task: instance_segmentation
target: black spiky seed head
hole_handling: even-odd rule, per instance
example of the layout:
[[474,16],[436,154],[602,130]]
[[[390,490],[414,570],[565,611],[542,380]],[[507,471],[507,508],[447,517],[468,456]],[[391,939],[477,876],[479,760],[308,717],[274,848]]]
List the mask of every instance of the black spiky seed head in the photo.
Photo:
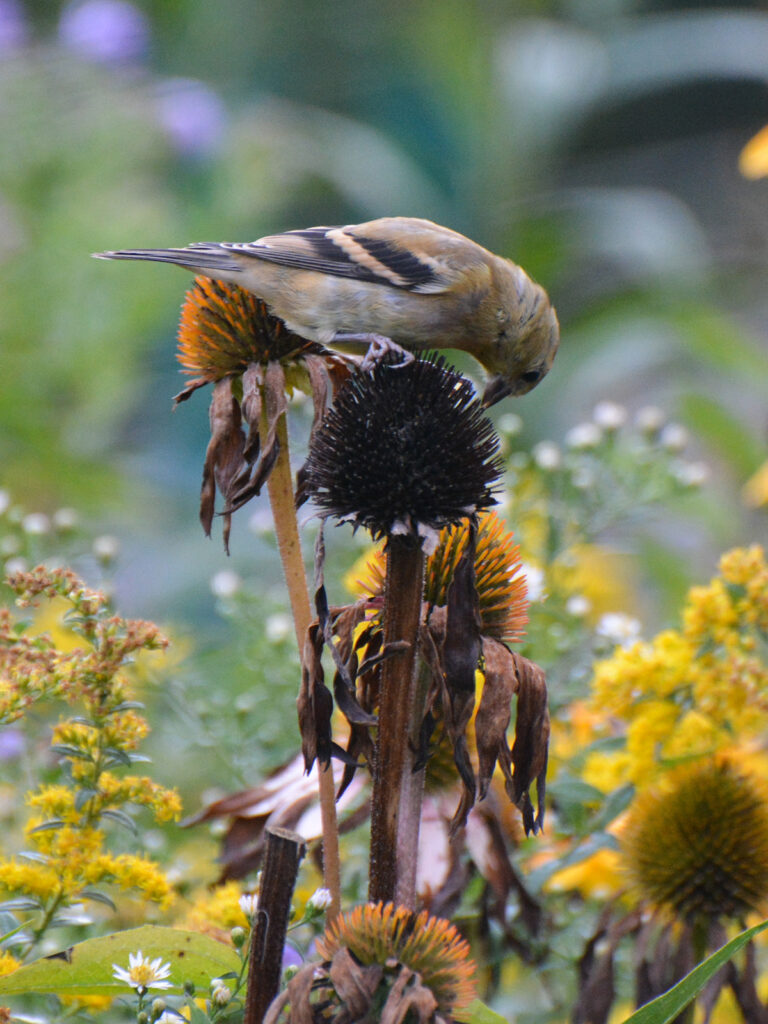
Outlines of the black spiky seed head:
[[308,491],[321,512],[369,529],[374,537],[396,533],[419,535],[425,528],[438,529],[494,504],[493,487],[500,477],[499,440],[469,381],[448,365],[442,357],[431,356],[402,365],[380,362],[372,371],[355,374],[339,391],[333,405],[312,440],[306,467]]
[[763,909],[768,901],[768,802],[765,785],[737,770],[728,760],[716,759],[678,769],[666,791],[650,790],[636,799],[622,836],[624,862],[636,892],[648,902],[687,921],[716,918],[739,918],[749,911]]

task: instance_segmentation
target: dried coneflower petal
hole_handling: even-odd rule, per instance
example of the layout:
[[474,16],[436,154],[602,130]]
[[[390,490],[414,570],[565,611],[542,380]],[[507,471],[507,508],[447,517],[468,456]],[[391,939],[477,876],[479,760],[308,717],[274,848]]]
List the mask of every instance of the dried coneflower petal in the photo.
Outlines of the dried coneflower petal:
[[290,359],[305,351],[316,352],[322,351],[321,347],[293,333],[277,318],[271,315],[263,301],[245,289],[200,275],[186,295],[181,314],[178,338],[178,358],[184,373],[194,377],[177,398],[177,402],[185,400],[198,388],[226,377],[243,373],[249,364]]
[[355,361],[298,336],[268,312],[265,303],[243,288],[205,277],[197,277],[184,302],[180,321],[178,357],[184,372],[194,378],[175,398],[177,403],[187,400],[197,389],[209,383],[215,384],[210,413],[212,432],[205,463],[199,515],[206,533],[210,534],[217,487],[224,498],[224,540],[227,551],[232,514],[260,492],[279,456],[280,444],[277,435],[278,424],[286,411],[286,395],[295,385],[311,393],[315,408],[314,431],[326,409],[331,392],[348,376]]

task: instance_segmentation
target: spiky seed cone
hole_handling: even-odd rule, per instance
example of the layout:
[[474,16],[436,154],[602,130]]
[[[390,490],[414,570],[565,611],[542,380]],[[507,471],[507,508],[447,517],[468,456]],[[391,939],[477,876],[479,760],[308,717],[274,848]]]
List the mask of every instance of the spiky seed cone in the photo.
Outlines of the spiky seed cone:
[[335,402],[315,435],[306,464],[308,491],[323,513],[367,527],[375,537],[397,532],[418,535],[420,524],[435,530],[495,503],[491,486],[500,478],[499,441],[469,382],[439,358],[430,357],[395,366],[383,361],[371,371],[353,375],[337,395]]
[[719,760],[681,769],[668,792],[651,791],[637,798],[623,835],[623,851],[626,868],[637,892],[647,901],[689,922],[712,918],[737,918],[764,905],[768,894],[768,798],[756,782],[738,772],[729,761]]
[[409,909],[388,902],[359,906],[337,919],[317,942],[318,951],[324,959],[331,960],[337,951],[347,948],[361,965],[384,965],[393,960],[415,971],[437,999],[439,1009],[445,1013],[467,1005],[475,996],[474,980],[477,968],[470,956],[469,946],[452,924],[444,919],[431,917],[426,910],[416,915]]

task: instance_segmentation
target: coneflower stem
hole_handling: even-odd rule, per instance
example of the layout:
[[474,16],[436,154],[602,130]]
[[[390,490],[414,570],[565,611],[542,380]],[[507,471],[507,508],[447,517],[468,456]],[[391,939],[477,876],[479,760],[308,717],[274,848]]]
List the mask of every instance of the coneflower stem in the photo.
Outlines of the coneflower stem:
[[426,769],[413,770],[413,753],[420,750],[421,732],[430,681],[428,667],[423,662],[416,668],[409,728],[409,768],[403,774],[397,841],[398,863],[403,867],[397,878],[395,893],[395,902],[415,909],[416,903],[416,872],[418,864],[419,835]]
[[404,789],[407,803],[415,752],[410,743],[416,681],[418,638],[424,582],[425,559],[421,546],[411,538],[398,535],[387,538],[387,568],[383,615],[384,645],[406,641],[409,647],[384,661],[381,667],[378,725],[374,764],[373,792],[372,796],[369,900],[373,902],[414,899],[419,820],[407,822],[417,832],[410,843],[403,845],[399,840],[405,819],[402,813]]
[[[299,536],[290,463],[286,417],[284,413],[278,418],[276,429],[279,451],[275,464],[267,482],[270,501],[280,556],[287,585],[300,657],[303,657],[306,634],[312,619],[310,600]],[[318,764],[318,785],[323,837],[323,871],[324,885],[332,896],[327,912],[327,923],[332,923],[341,913],[339,848],[333,772],[330,764],[325,770]],[[265,439],[267,428],[266,409],[263,409],[260,423],[262,443]]]

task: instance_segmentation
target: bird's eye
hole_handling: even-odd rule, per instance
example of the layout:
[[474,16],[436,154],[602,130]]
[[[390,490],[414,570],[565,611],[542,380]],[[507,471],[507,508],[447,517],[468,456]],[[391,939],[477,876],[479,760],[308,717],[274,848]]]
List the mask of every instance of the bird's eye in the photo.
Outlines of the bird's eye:
[[536,383],[540,379],[541,375],[541,371],[537,370],[533,370],[525,372],[521,375],[521,379],[526,383]]

